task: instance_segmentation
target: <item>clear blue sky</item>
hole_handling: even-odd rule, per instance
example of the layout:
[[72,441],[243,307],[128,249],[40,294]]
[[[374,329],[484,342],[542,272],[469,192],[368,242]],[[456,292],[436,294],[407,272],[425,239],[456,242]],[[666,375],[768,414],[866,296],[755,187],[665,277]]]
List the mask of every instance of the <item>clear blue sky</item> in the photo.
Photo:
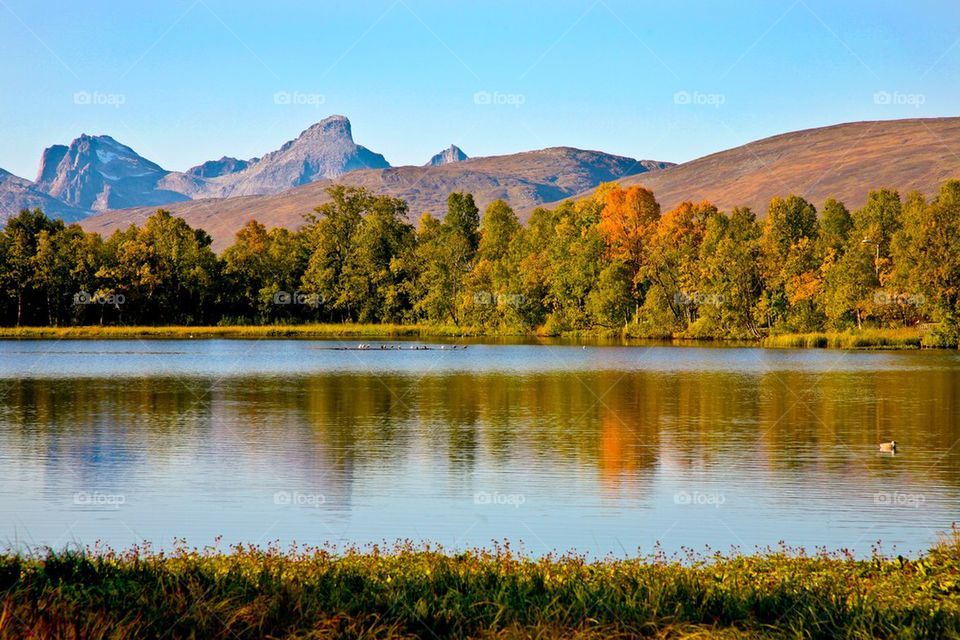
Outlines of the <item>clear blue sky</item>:
[[272,150],[327,114],[340,113],[352,119],[355,141],[385,155],[392,164],[419,164],[453,141],[471,155],[491,155],[564,144],[643,158],[682,161],[776,133],[846,121],[960,115],[960,3],[954,0],[920,2],[798,0],[663,2],[604,0],[571,2],[368,0],[351,2],[179,0],[156,2],[0,0],[0,167],[33,180],[42,148],[85,134],[107,133],[168,169],[180,170],[223,154],[246,158]]

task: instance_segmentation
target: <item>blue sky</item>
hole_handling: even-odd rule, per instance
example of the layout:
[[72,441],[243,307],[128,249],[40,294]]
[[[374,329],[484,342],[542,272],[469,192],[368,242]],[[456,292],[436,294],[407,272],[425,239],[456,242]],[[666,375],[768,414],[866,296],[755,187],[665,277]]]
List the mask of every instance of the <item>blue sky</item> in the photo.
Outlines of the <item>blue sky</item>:
[[351,2],[179,0],[153,2],[0,0],[0,167],[33,179],[43,147],[68,142],[81,133],[109,134],[168,169],[179,170],[225,154],[245,158],[272,150],[327,114],[340,113],[350,117],[357,142],[385,155],[392,164],[420,164],[452,142],[471,155],[490,155],[560,145],[603,150],[633,157],[682,161],[780,132],[855,120],[960,115],[960,2],[783,0],[723,2],[621,2],[617,0],[532,2],[490,0],[479,2],[376,0]]

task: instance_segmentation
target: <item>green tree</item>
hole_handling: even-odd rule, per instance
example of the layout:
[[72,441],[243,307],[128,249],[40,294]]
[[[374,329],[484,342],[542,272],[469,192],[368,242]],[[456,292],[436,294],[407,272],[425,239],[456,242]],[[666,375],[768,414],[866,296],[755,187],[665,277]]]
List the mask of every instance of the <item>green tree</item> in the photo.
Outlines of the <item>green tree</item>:
[[451,233],[461,236],[465,239],[470,251],[468,259],[472,258],[472,252],[476,251],[479,245],[480,237],[479,229],[480,221],[480,213],[471,193],[454,192],[449,194],[447,202],[447,213],[444,219],[444,225]]
[[792,195],[785,199],[778,197],[771,200],[763,227],[761,242],[764,276],[766,287],[757,308],[757,315],[761,316],[768,328],[780,324],[791,330],[807,331],[817,328],[821,320],[816,303],[822,280],[816,247],[819,234],[819,225],[815,207],[799,196]]
[[[40,300],[30,299],[37,281],[35,271],[37,265],[36,256],[38,244],[42,233],[47,233],[45,243],[49,241],[49,235],[63,230],[64,224],[59,220],[50,220],[39,208],[32,211],[24,209],[16,216],[7,221],[0,243],[3,247],[4,263],[4,271],[0,276],[4,290],[16,301],[16,325],[20,326],[32,308],[41,307]],[[50,252],[45,248],[45,255]]]
[[749,208],[737,208],[728,216],[719,213],[709,219],[701,246],[699,259],[703,281],[704,300],[707,304],[701,305],[698,326],[691,331],[708,335],[740,338],[760,336],[753,312],[763,290],[760,239],[762,232],[754,214]]

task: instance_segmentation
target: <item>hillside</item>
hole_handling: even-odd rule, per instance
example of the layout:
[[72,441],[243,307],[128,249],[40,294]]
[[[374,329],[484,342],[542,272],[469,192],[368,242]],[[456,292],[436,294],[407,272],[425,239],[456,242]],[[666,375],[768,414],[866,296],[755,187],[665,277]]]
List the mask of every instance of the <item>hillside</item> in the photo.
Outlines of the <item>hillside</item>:
[[[415,167],[411,166],[353,171],[334,180],[324,179],[277,194],[196,200],[176,203],[164,207],[189,221],[192,226],[204,228],[213,236],[216,248],[221,249],[232,242],[234,234],[250,219],[256,219],[267,225],[294,228],[300,225],[304,215],[327,200],[325,188],[335,183],[365,187],[376,192],[402,198],[409,202],[411,222],[426,210],[440,216],[445,212],[447,195],[454,190],[472,192],[481,209],[498,197],[507,200],[520,212],[544,203],[570,197],[604,182],[669,166],[667,162],[644,161],[566,147],[559,147],[509,155],[477,158],[434,166]],[[82,221],[84,228],[106,234],[133,223],[141,223],[157,208],[143,207],[102,213]]]
[[896,188],[903,194],[915,189],[932,196],[946,178],[960,178],[960,117],[885,121],[857,122],[782,134],[716,153],[653,173],[629,177],[619,181],[623,185],[641,184],[651,189],[665,210],[684,200],[710,200],[723,209],[747,205],[762,216],[771,197],[796,193],[819,207],[828,196],[840,199],[851,209],[864,205],[869,190],[882,187]]

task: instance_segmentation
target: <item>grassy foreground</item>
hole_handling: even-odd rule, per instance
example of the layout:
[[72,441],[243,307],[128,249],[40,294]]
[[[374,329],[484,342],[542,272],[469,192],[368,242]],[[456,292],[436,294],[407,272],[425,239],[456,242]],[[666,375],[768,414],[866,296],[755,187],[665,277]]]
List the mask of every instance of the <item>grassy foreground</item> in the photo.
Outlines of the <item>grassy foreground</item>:
[[639,559],[591,561],[575,556],[530,559],[511,552],[509,545],[452,555],[429,547],[334,551],[328,548],[292,549],[237,547],[226,553],[181,549],[166,555],[139,549],[119,554],[108,551],[0,556],[0,638],[5,640],[174,638],[248,639],[393,638],[624,638],[629,637],[960,638],[960,536],[955,532],[919,559],[880,556],[860,561],[845,553],[808,555],[785,548],[759,555],[667,556],[661,553]]

